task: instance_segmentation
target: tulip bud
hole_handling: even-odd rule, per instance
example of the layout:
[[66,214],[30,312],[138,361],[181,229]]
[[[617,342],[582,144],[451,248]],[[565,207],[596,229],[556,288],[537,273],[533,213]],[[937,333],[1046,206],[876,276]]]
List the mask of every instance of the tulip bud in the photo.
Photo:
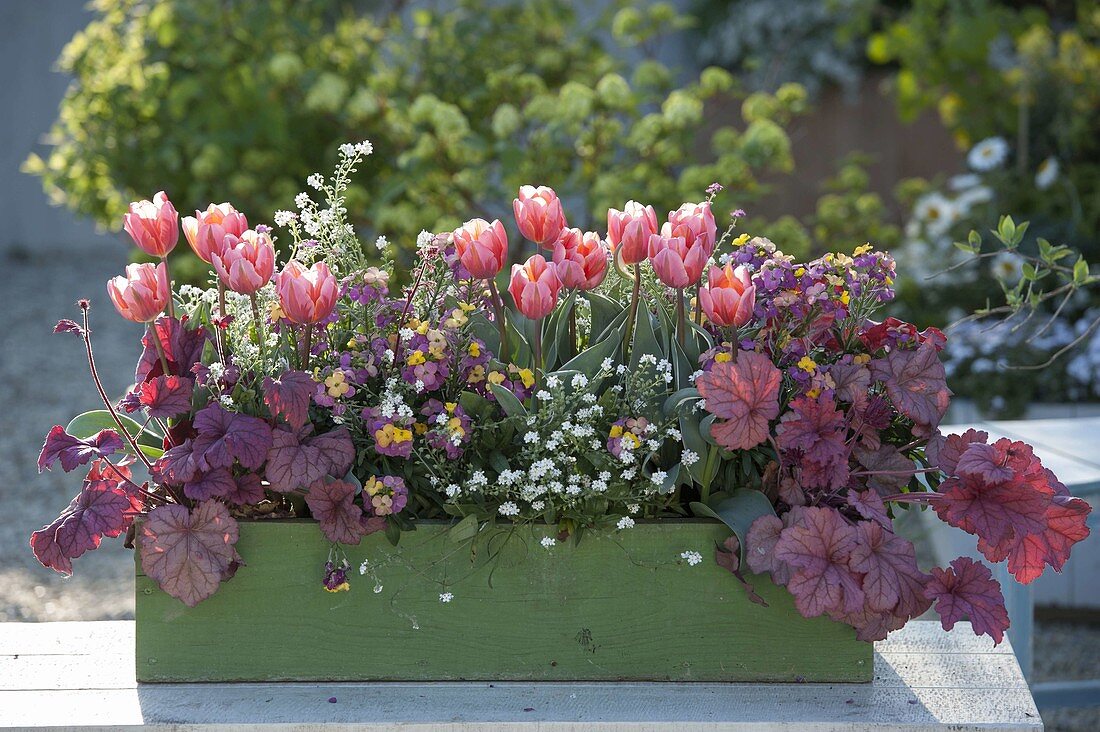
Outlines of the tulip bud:
[[646,206],[634,201],[628,201],[623,211],[608,209],[608,238],[613,252],[617,253],[623,263],[630,265],[642,262],[647,258],[649,237],[659,231],[656,215],[652,206]]
[[222,251],[212,253],[212,263],[223,285],[229,290],[247,295],[254,294],[270,281],[273,274],[275,262],[275,251],[273,243],[268,233],[248,229],[239,237],[229,234],[225,235]]
[[564,287],[586,291],[594,289],[602,282],[606,275],[608,267],[608,253],[598,234],[594,232],[582,232],[576,228],[564,230],[554,247],[553,260],[556,272]]
[[151,256],[163,258],[175,247],[179,237],[178,213],[164,192],[157,192],[152,201],[146,200],[130,203],[128,213],[124,215],[124,228],[138,247]]
[[546,248],[551,248],[567,224],[560,201],[553,189],[544,186],[534,187],[526,184],[519,189],[519,197],[513,200],[514,215],[522,235],[526,238]]
[[500,220],[494,220],[491,224],[483,219],[478,218],[466,222],[463,226],[453,231],[453,239],[457,256],[472,278],[479,279],[492,279],[500,272],[507,257],[508,243],[507,234]]
[[134,322],[148,323],[156,319],[164,310],[171,296],[165,263],[155,265],[150,263],[127,265],[125,275],[116,276],[107,282],[108,295],[119,313],[125,318]]
[[725,327],[740,327],[749,321],[753,314],[755,302],[755,287],[752,283],[749,271],[743,266],[734,267],[728,263],[724,268],[712,266],[709,271],[708,284],[699,290],[699,302],[706,317],[714,324]]
[[248,228],[246,217],[235,209],[231,204],[226,202],[217,205],[210,204],[205,212],[196,210],[194,217],[185,217],[182,224],[185,236],[196,255],[205,262],[212,263],[213,253],[220,253],[224,245],[225,235],[230,234],[239,238]]
[[556,303],[562,284],[556,273],[555,268],[547,263],[543,256],[536,254],[531,257],[522,265],[513,265],[509,290],[519,312],[529,319],[535,320],[543,318],[551,313]]
[[276,288],[280,305],[286,317],[293,322],[301,324],[312,324],[320,322],[329,316],[334,309],[339,289],[335,277],[324,262],[316,262],[308,269],[295,260],[290,260],[276,277]]

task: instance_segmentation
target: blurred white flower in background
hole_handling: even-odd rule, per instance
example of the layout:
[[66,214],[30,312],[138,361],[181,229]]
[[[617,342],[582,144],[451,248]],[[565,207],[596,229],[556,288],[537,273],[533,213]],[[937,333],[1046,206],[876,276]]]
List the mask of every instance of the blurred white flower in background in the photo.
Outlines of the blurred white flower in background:
[[970,167],[974,170],[982,172],[991,170],[1002,165],[1007,157],[1009,148],[1007,143],[1002,137],[990,137],[979,142],[968,153],[967,160]]
[[923,224],[930,237],[938,238],[947,233],[951,226],[959,218],[959,213],[954,203],[938,192],[933,192],[921,197],[917,202],[914,209],[914,217]]
[[1045,159],[1038,167],[1035,177],[1035,183],[1038,189],[1045,190],[1049,188],[1058,178],[1060,171],[1060,165],[1058,160],[1052,156]]

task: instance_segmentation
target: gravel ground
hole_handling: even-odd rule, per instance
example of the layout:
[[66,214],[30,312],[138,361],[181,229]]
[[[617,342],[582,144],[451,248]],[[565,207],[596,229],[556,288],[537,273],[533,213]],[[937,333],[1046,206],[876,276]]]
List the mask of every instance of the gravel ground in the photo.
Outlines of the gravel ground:
[[[26,543],[31,530],[51,521],[66,505],[79,486],[79,478],[57,471],[38,475],[35,462],[44,436],[51,426],[85,410],[100,408],[78,338],[50,333],[57,319],[76,316],[75,299],[91,297],[96,360],[109,395],[120,396],[129,384],[138,352],[139,327],[123,321],[116,315],[105,294],[103,283],[125,265],[126,246],[102,239],[85,248],[6,251],[1,258],[5,282],[0,297],[7,327],[0,331],[0,453],[9,459],[0,462],[0,621],[104,620],[133,617],[132,554],[117,540],[107,540],[101,548],[76,560],[74,577],[64,578],[37,565]],[[1100,677],[1100,625],[1039,622],[1035,640],[1036,680]],[[1082,732],[1100,730],[1100,710],[1063,710],[1043,715],[1049,731]]]

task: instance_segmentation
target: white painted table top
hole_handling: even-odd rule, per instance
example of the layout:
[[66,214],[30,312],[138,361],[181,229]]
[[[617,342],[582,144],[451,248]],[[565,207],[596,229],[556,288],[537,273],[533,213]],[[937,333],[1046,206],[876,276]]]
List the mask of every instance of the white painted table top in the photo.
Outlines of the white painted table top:
[[1042,723],[1008,641],[995,648],[987,637],[975,637],[966,622],[946,634],[936,622],[916,621],[876,646],[874,682],[867,684],[562,683],[379,683],[135,684],[133,667],[134,623],[118,621],[67,623],[0,623],[0,726],[43,729],[139,728],[183,730],[446,730],[481,729],[568,732],[594,730],[791,730],[799,732],[894,730],[1042,730]]

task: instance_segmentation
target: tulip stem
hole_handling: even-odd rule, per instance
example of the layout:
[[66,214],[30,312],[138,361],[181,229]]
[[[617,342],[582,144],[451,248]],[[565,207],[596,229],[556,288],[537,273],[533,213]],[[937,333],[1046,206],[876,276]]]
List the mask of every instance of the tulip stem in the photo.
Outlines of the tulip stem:
[[697,282],[696,288],[695,309],[694,316],[695,324],[701,327],[702,325],[702,310],[700,294],[702,284]]
[[543,369],[542,356],[542,333],[543,319],[535,320],[533,352],[534,358],[534,374],[535,382],[534,387],[536,392],[539,385],[539,375]]
[[217,283],[219,310],[219,319],[224,319],[226,310],[225,290],[220,277],[218,277]]
[[257,340],[261,359],[261,365],[266,368],[266,348],[264,332],[263,331],[261,315],[256,295],[253,292],[250,296],[251,305],[255,324]]
[[568,334],[570,350],[567,355],[570,359],[579,352],[579,345],[577,342],[576,303],[575,299],[570,306],[568,328]]
[[640,268],[639,263],[634,263],[633,269],[634,280],[628,320],[626,324],[626,336],[624,340],[624,348],[632,350],[632,346],[633,328],[636,320],[640,296],[641,281],[640,283]]
[[154,343],[162,367],[163,373],[165,377],[171,375],[165,351],[154,324],[150,323],[148,326],[148,332],[149,336]]
[[167,309],[169,317],[174,319],[175,317],[173,286],[172,279],[170,273],[168,260],[168,256],[166,254],[162,259],[165,269],[165,276],[168,286],[168,292]]
[[502,362],[506,364],[509,362],[510,352],[507,335],[503,302],[495,283],[494,279],[488,277],[487,281],[490,292],[490,299],[494,314],[501,342],[499,355]]
[[685,332],[686,328],[685,307],[684,299],[685,293],[683,287],[677,290],[677,341],[682,348],[685,342]]
[[311,353],[313,325],[311,324],[306,324],[305,327],[303,357],[302,361],[303,365],[303,370],[308,372]]

